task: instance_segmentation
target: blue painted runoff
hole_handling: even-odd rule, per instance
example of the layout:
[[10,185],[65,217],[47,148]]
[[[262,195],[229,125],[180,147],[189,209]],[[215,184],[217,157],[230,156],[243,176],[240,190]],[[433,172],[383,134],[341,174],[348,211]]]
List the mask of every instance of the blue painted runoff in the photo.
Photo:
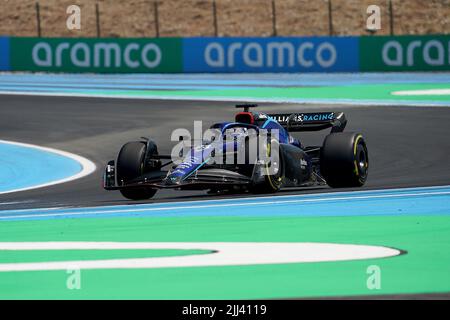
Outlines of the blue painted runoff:
[[55,153],[30,147],[0,142],[0,192],[6,192],[18,189],[33,187],[64,179],[79,173],[82,169],[82,165],[75,160]]
[[144,217],[207,217],[227,216],[234,217],[272,217],[277,216],[286,217],[355,216],[381,216],[392,215],[401,216],[414,215],[418,216],[429,215],[450,215],[450,185],[440,187],[410,188],[399,189],[343,192],[316,194],[303,194],[283,196],[274,196],[250,198],[240,198],[217,200],[209,200],[182,202],[156,203],[99,207],[74,208],[35,209],[0,211],[0,221],[17,220],[80,218]]

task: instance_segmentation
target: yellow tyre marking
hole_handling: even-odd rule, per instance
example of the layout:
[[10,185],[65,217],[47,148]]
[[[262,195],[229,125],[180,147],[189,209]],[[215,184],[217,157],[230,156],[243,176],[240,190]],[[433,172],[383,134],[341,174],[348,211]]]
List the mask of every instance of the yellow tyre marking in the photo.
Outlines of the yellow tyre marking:
[[355,140],[354,145],[354,154],[356,157],[356,151],[359,140],[362,138],[362,135],[358,135]]
[[[362,137],[362,135],[358,135],[355,140],[354,145],[354,155],[356,158],[356,154],[357,146],[359,141]],[[355,158],[354,162],[355,168],[355,173],[358,177],[359,176],[359,172],[357,162]]]
[[[267,176],[268,178],[269,183],[271,186],[273,190],[273,191],[277,191],[279,188],[279,186],[276,186],[272,180],[272,176],[270,174],[268,165],[265,166]],[[267,155],[270,159],[271,153],[271,143],[268,143],[267,148],[268,146],[268,148],[266,152]],[[280,176],[279,181],[281,181],[281,177]]]

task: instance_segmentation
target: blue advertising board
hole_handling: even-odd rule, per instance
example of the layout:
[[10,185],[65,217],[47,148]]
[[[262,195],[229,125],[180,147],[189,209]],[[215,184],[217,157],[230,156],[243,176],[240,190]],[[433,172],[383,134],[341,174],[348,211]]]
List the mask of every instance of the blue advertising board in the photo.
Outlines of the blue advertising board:
[[0,37],[0,71],[6,71],[10,70],[10,54],[9,37]]
[[283,37],[261,38],[247,38],[183,38],[183,58],[184,72],[304,72],[359,72],[359,37]]

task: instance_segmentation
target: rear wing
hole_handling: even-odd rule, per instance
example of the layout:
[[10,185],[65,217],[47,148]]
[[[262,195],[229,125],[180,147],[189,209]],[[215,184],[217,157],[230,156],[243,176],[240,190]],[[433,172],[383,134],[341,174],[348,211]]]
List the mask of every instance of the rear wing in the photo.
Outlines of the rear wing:
[[314,131],[323,130],[328,128],[332,128],[331,132],[342,132],[346,125],[347,121],[343,112],[320,112],[316,113],[299,113],[277,114],[269,114],[268,116],[276,121],[288,131],[292,132],[309,131]]

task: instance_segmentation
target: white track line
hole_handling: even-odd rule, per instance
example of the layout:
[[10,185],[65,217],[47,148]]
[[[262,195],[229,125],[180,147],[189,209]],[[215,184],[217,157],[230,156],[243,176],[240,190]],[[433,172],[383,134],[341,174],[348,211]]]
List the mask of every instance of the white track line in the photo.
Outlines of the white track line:
[[[289,195],[263,196],[253,196],[233,198],[212,199],[198,200],[188,200],[181,202],[177,201],[169,202],[161,202],[138,204],[131,205],[137,209],[151,208],[149,206],[165,205],[170,204],[174,206],[187,204],[192,205],[199,203],[204,204],[205,202],[210,203],[217,203],[231,201],[237,202],[242,201],[271,200],[275,201],[292,198],[314,198],[340,196],[355,196],[360,194],[375,193],[389,194],[394,192],[408,192],[423,191],[437,189],[446,189],[450,188],[450,185],[444,185],[440,186],[415,187],[382,189],[367,190],[345,191],[338,191],[318,193],[291,194]],[[114,208],[121,207],[119,204],[115,206],[91,206],[86,207],[66,206],[41,208],[19,209],[12,209],[0,210],[0,215],[9,213],[7,212],[21,213],[41,211],[79,210],[96,210],[102,208],[106,210]],[[125,206],[129,209],[130,205]]]
[[[299,198],[312,197],[316,198],[326,196],[337,196],[354,195],[370,193],[379,193],[388,194],[394,192],[403,192],[407,191],[409,192],[438,189],[450,189],[450,185],[443,185],[439,186],[413,187],[398,188],[365,190],[343,191],[339,191],[316,193],[293,194],[285,195],[255,196],[214,199],[197,200],[193,200],[166,202],[145,203],[141,204],[134,204],[133,207],[138,208],[143,207],[147,207],[150,205],[161,205],[170,204],[174,205],[185,204],[206,203],[204,202],[213,203],[231,201],[240,201],[274,199],[272,200],[291,198]],[[102,207],[98,206],[84,207],[76,207],[72,206],[62,207],[39,208],[10,210],[0,210],[0,214],[10,211],[17,212],[22,212],[44,210],[50,210],[71,209],[75,210],[79,209],[84,210],[94,210],[100,208],[104,208],[121,207],[116,205],[117,206],[106,206]],[[129,204],[124,206],[129,207]]]
[[275,205],[307,203],[315,203],[335,201],[360,200],[390,198],[417,197],[429,196],[450,195],[450,191],[444,191],[440,192],[420,192],[414,193],[392,194],[357,196],[336,197],[309,199],[283,200],[263,201],[239,203],[214,204],[200,205],[191,205],[151,208],[134,209],[100,210],[96,210],[80,212],[52,213],[38,214],[18,215],[0,216],[0,220],[4,219],[21,218],[34,218],[66,216],[77,216],[103,214],[140,213],[138,212],[170,211],[179,210],[214,208],[229,207],[256,206]]
[[407,96],[418,96],[439,95],[446,95],[444,96],[450,95],[450,89],[427,89],[423,90],[412,90],[396,91],[391,93],[392,95]]
[[99,260],[66,261],[25,263],[0,263],[0,272],[17,271],[86,269],[121,269],[199,267],[245,265],[298,263],[355,260],[390,257],[400,255],[400,250],[378,246],[325,243],[313,243],[229,242],[140,242],[136,243],[116,242],[0,242],[0,250],[106,250],[129,249],[196,249],[213,251],[214,253],[183,256],[146,258]]
[[46,183],[28,187],[21,188],[5,191],[1,191],[0,194],[3,194],[28,190],[40,188],[54,185],[64,183],[78,179],[86,176],[92,173],[96,170],[96,165],[91,161],[81,156],[57,149],[30,144],[18,142],[4,140],[0,140],[0,143],[13,145],[40,150],[41,151],[53,153],[64,157],[69,158],[79,163],[82,167],[81,171],[76,174],[66,178]]

